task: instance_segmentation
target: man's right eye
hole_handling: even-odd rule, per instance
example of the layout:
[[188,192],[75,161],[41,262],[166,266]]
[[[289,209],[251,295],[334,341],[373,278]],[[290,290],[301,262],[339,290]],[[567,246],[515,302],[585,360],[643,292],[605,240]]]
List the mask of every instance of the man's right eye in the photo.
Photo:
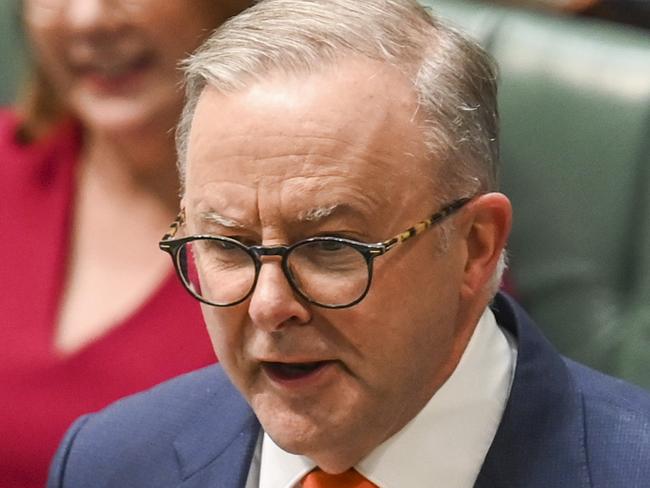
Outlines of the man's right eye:
[[195,245],[197,245],[205,252],[212,252],[210,253],[219,252],[230,251],[240,249],[235,243],[226,240],[216,239],[202,239],[197,242],[195,240]]
[[347,247],[347,245],[338,241],[330,240],[323,240],[321,241],[317,241],[313,243],[315,250],[322,251],[330,252],[339,251]]

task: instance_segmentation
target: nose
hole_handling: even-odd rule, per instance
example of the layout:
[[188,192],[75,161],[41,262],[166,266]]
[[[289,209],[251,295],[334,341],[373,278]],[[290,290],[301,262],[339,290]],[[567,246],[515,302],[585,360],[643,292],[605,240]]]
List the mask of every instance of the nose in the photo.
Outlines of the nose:
[[270,332],[281,329],[290,324],[307,324],[311,319],[311,312],[308,304],[295,293],[283,271],[279,259],[266,258],[261,267],[256,286],[249,303],[249,315],[253,323],[258,327]]
[[114,28],[120,16],[120,9],[116,2],[104,0],[68,0],[64,13],[66,23],[71,28],[82,32],[86,30],[91,30],[99,28]]

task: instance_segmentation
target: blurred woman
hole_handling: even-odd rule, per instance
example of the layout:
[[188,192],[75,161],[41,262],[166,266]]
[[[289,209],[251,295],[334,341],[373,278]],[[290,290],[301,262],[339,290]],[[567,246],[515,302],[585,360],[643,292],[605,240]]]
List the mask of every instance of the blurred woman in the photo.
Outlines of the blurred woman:
[[178,210],[173,129],[183,101],[177,62],[195,49],[213,28],[251,3],[241,0],[23,0],[22,11],[35,62],[34,84],[25,103],[19,108],[0,112],[0,180],[2,239],[0,349],[0,485],[4,488],[43,487],[51,456],[68,424],[83,412],[95,410],[120,397],[151,386],[170,377],[215,361],[197,306],[176,281],[167,257],[157,250],[157,243]]

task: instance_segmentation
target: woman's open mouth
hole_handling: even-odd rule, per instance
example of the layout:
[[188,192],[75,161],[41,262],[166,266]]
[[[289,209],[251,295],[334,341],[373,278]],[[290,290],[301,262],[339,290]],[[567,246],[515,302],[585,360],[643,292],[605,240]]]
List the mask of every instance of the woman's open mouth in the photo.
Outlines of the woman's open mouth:
[[154,64],[154,56],[150,53],[143,53],[136,56],[118,59],[112,59],[104,61],[100,60],[96,60],[72,66],[72,68],[76,75],[89,82],[98,89],[103,90],[113,90],[122,88],[126,86],[148,71]]

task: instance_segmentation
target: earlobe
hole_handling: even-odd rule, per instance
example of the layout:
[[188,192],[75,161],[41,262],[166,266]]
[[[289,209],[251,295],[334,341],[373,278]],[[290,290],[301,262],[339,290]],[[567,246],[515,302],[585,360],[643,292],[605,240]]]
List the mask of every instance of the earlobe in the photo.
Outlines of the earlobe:
[[512,219],[512,210],[510,202],[504,194],[494,192],[479,196],[467,207],[467,219],[463,224],[463,234],[466,244],[466,259],[462,284],[461,293],[467,298],[475,296],[488,288],[496,269],[510,231]]

